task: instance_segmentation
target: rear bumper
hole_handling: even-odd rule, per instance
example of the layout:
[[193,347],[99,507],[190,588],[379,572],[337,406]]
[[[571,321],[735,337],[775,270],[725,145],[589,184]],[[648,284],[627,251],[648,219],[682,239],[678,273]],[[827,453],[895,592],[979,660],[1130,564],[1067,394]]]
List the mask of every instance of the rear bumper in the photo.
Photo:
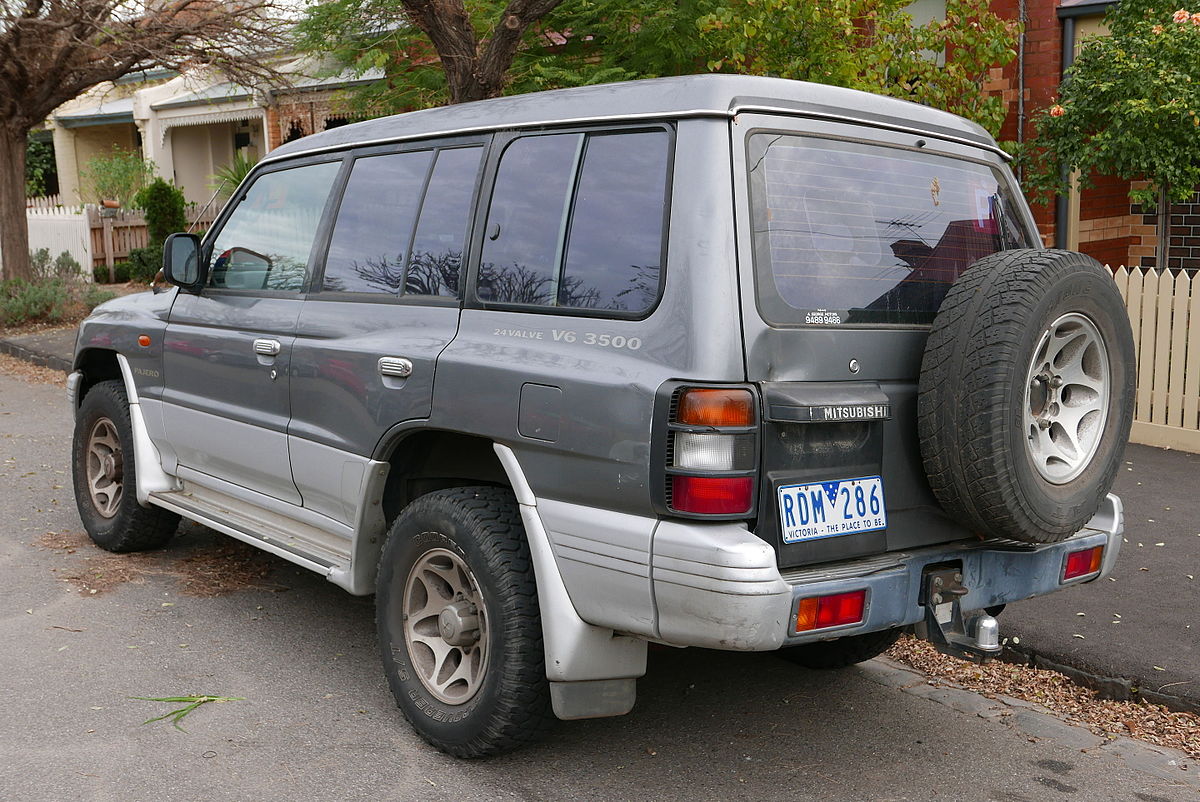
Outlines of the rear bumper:
[[[910,625],[923,621],[925,608],[919,602],[923,573],[929,565],[959,564],[968,593],[961,601],[962,610],[978,610],[1038,596],[1108,576],[1116,563],[1123,532],[1123,510],[1119,497],[1110,494],[1088,526],[1064,542],[1034,546],[1005,541],[961,542],[781,572],[774,565],[774,551],[742,526],[726,525],[711,528],[699,539],[695,525],[660,525],[655,534],[652,572],[660,635],[668,643],[740,650],[764,650]],[[792,635],[792,622],[801,598],[866,589],[867,593],[863,623],[801,635]],[[1100,545],[1106,546],[1100,573],[1068,582],[1061,581],[1066,554]]]

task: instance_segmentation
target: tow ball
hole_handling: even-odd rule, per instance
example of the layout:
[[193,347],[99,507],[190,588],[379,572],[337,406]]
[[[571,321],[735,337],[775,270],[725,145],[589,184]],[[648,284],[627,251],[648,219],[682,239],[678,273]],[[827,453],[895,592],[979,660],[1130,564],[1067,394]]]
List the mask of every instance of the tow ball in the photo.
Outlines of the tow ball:
[[921,603],[925,609],[924,620],[915,626],[917,636],[931,642],[939,652],[967,660],[982,663],[1001,653],[997,619],[983,610],[963,612],[961,601],[970,591],[963,584],[963,573],[960,567],[944,568],[928,569],[923,576]]

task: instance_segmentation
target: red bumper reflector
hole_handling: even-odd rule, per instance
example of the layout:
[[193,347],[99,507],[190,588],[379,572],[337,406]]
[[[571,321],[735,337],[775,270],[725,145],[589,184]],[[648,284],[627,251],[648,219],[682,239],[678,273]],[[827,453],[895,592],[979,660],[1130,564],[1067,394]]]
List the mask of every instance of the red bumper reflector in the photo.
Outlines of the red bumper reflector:
[[1101,570],[1103,559],[1104,546],[1097,546],[1092,548],[1070,553],[1066,556],[1063,575],[1063,581],[1069,580],[1096,573]]
[[751,509],[753,497],[753,481],[751,477],[720,477],[674,476],[672,480],[672,492],[671,507],[676,511],[703,514],[738,514],[747,512]]
[[798,607],[795,628],[797,633],[859,623],[863,621],[865,607],[866,589],[845,593],[802,599]]

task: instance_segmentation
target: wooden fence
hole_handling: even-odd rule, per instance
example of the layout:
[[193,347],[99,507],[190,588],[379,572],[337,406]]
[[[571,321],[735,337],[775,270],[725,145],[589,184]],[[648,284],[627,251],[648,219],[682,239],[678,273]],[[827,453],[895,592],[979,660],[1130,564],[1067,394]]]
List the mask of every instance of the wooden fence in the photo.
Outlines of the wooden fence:
[[1147,268],[1120,268],[1113,273],[1129,313],[1138,361],[1135,415],[1131,438],[1133,442],[1200,453],[1200,274],[1175,273]]
[[[59,195],[27,199],[27,217],[31,249],[48,248],[52,258],[64,251],[68,252],[83,266],[85,274],[91,276],[91,269],[127,261],[131,250],[148,246],[149,236],[144,214],[135,210],[115,210],[111,216],[94,206],[64,206]],[[186,214],[189,224],[195,222],[194,231],[201,233],[211,226],[221,209],[220,204],[215,204],[200,214],[198,209],[190,208]]]

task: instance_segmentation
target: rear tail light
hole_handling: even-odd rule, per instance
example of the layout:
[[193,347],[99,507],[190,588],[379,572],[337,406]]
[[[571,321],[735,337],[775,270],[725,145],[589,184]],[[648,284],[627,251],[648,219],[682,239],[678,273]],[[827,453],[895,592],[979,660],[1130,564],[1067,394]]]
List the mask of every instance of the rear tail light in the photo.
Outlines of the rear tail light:
[[864,620],[866,589],[823,596],[803,598],[798,605],[794,631],[800,633],[860,623]]
[[748,388],[700,388],[690,387],[677,390],[672,403],[669,424],[666,472],[667,507],[673,512],[695,515],[736,517],[748,515],[754,509],[758,455],[757,398]]
[[1103,561],[1104,545],[1068,553],[1064,561],[1063,582],[1098,573],[1102,567]]

